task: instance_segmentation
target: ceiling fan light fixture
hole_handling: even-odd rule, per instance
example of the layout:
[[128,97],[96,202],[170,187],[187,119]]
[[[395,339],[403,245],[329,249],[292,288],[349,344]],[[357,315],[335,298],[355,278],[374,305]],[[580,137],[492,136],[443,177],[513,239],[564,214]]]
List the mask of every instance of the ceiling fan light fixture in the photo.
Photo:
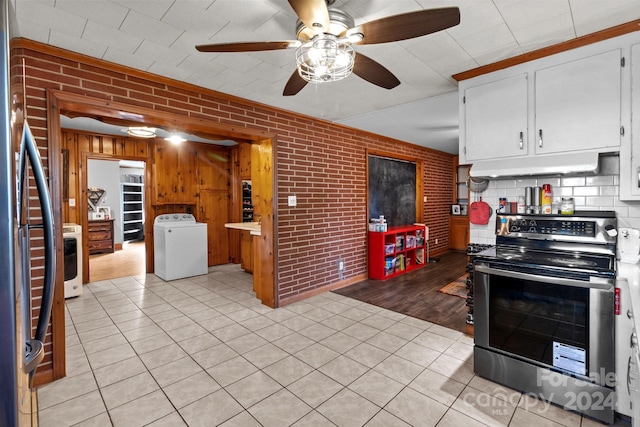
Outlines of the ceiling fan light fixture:
[[156,128],[143,126],[139,127],[131,126],[125,131],[128,135],[141,138],[151,138],[156,136]]
[[353,69],[355,56],[355,52],[349,43],[330,34],[323,34],[304,44],[297,49],[296,54],[299,75],[305,80],[309,82],[320,83],[340,80],[345,78],[350,75]]
[[321,28],[320,30],[316,27],[309,28],[299,19],[297,20],[296,27],[296,32],[298,39],[304,42],[309,41],[317,35],[322,33],[336,35],[342,34],[355,26],[353,18],[345,12],[341,10],[329,7],[328,12],[330,20],[329,28]]

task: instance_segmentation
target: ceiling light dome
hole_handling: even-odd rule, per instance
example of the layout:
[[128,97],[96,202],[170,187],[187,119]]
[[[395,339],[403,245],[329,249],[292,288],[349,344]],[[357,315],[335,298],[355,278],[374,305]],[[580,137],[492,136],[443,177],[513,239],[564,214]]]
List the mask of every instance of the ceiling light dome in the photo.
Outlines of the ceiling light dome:
[[143,126],[137,127],[131,126],[125,131],[128,135],[141,138],[151,138],[156,136],[156,128]]

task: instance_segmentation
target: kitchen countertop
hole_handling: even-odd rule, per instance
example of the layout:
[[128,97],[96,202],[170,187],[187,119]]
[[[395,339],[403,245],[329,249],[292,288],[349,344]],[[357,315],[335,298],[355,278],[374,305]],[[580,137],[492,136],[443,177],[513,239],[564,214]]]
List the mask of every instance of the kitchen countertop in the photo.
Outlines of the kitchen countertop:
[[226,223],[225,226],[226,228],[237,229],[241,230],[250,231],[250,235],[255,236],[261,236],[261,224],[258,222],[242,222],[240,223]]

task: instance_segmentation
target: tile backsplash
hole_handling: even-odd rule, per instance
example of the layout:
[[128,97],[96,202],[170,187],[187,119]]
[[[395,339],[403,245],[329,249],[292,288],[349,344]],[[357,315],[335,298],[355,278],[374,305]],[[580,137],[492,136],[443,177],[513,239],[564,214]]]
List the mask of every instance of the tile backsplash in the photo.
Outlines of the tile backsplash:
[[519,196],[524,196],[526,187],[540,187],[544,184],[551,184],[554,204],[559,203],[562,197],[573,197],[576,211],[585,210],[616,210],[619,227],[628,227],[640,229],[640,201],[627,202],[619,200],[619,156],[601,156],[598,175],[569,175],[561,177],[538,177],[491,179],[489,186],[483,193],[470,193],[470,203],[481,198],[491,206],[493,212],[488,225],[470,224],[470,242],[477,243],[495,243],[495,211],[499,204],[499,198],[505,197],[510,202],[516,202]]

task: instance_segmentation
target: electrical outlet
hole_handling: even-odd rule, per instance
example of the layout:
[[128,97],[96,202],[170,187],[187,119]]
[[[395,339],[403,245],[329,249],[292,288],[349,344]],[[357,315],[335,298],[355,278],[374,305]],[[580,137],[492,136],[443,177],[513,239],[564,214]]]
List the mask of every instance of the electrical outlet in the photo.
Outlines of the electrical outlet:
[[345,270],[344,269],[344,263],[343,261],[339,261],[338,264],[338,269],[341,271]]
[[435,242],[436,246],[438,244],[438,240],[436,237]]

